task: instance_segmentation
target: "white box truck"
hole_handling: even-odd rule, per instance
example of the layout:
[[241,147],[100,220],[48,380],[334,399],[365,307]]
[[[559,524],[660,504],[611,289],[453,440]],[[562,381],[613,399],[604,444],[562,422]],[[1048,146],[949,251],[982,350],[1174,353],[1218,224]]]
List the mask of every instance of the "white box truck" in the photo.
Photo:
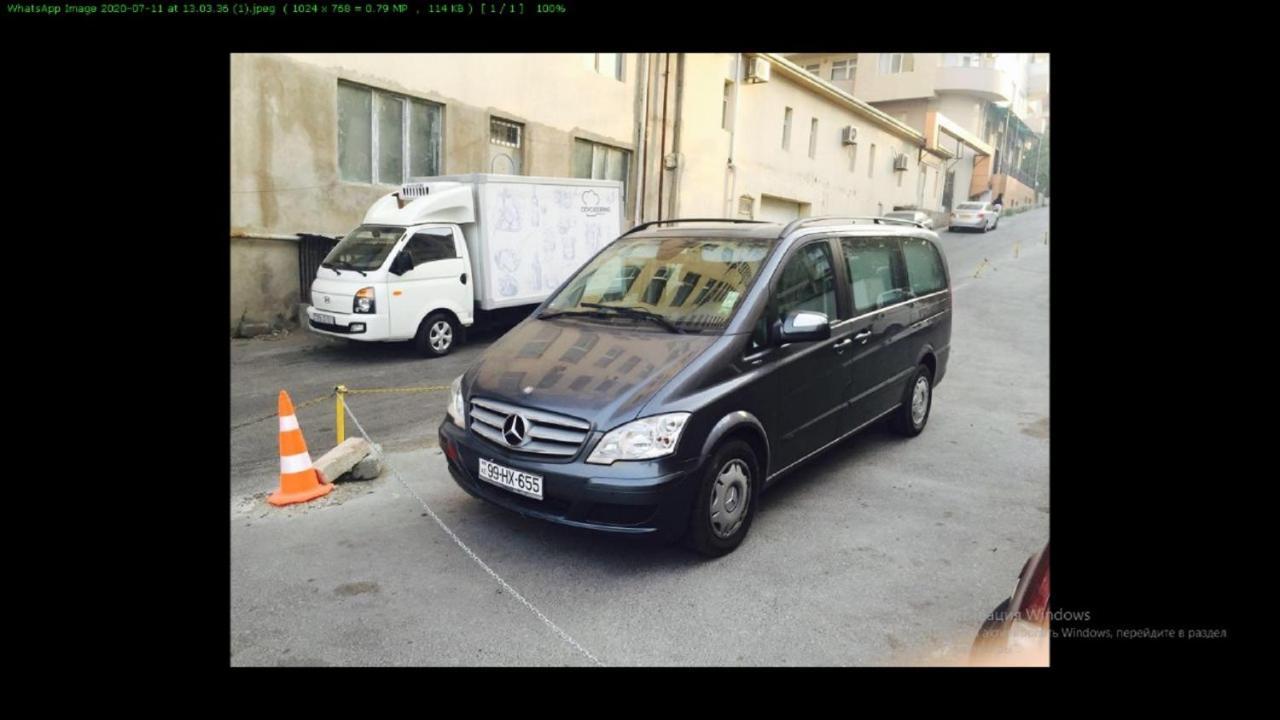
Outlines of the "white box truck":
[[425,356],[442,356],[463,339],[464,329],[490,320],[526,315],[602,247],[617,238],[622,232],[623,194],[620,181],[473,174],[416,178],[374,203],[359,226],[343,237],[321,264],[312,285],[307,317],[309,327],[317,333],[363,341],[413,341]]

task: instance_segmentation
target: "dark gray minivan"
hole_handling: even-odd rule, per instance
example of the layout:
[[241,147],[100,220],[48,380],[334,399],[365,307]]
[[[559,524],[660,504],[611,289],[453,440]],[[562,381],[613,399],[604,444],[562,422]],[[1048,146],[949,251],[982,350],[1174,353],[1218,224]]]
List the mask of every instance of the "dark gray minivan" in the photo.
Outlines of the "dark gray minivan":
[[532,517],[599,531],[679,539],[706,555],[720,556],[737,548],[749,530],[762,491],[800,463],[883,417],[907,437],[921,433],[929,417],[933,389],[945,375],[951,333],[951,284],[936,234],[913,222],[883,218],[821,217],[786,224],[721,220],[677,220],[642,224],[603,248],[524,321],[491,345],[474,365],[453,383],[447,416],[439,428],[440,443],[455,481],[470,494]]

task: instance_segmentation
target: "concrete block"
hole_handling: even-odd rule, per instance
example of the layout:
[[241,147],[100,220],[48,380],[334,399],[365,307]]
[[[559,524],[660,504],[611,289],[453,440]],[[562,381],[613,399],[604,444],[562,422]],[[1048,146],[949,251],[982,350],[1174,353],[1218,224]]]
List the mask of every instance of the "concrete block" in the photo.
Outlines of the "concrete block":
[[363,460],[371,454],[371,449],[367,441],[359,437],[350,437],[314,462],[314,467],[319,470],[328,482],[335,482],[351,471]]
[[262,322],[243,322],[239,329],[238,336],[244,338],[251,338],[272,333],[273,330],[271,324]]
[[351,472],[351,479],[357,481],[373,480],[380,476],[382,472],[382,466],[376,454],[371,454],[358,462]]

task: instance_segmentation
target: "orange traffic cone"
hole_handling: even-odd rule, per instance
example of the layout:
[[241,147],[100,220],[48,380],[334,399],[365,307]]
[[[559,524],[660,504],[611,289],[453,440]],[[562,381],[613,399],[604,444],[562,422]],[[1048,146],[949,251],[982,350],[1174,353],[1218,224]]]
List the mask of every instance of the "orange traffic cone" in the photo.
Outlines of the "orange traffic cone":
[[322,477],[313,466],[289,396],[285,391],[281,390],[278,401],[279,427],[279,439],[281,459],[281,472],[280,489],[268,497],[268,502],[276,506],[305,502],[329,493],[334,487],[322,481]]

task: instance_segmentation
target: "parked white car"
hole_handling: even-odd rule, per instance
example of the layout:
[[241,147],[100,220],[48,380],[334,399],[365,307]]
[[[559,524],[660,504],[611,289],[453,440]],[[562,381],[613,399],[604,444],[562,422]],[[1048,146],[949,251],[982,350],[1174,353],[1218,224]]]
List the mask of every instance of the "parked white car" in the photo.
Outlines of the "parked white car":
[[884,217],[907,220],[919,223],[924,227],[932,230],[934,226],[932,218],[930,214],[922,211],[903,210],[886,213]]
[[975,229],[984,232],[994,229],[998,226],[1000,212],[992,203],[978,202],[964,202],[957,205],[950,216],[950,228],[955,229]]

